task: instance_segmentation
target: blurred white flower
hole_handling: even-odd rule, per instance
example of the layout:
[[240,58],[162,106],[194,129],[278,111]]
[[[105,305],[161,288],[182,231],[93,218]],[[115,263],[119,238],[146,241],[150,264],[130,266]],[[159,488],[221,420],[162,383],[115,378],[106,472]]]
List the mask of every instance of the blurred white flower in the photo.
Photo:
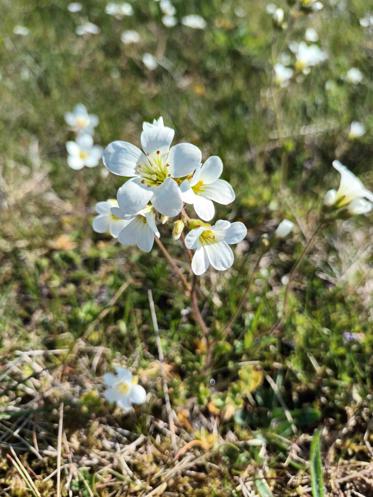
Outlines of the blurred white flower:
[[305,40],[308,42],[313,42],[311,43],[317,42],[319,38],[318,34],[314,28],[307,28],[305,34]]
[[15,35],[22,36],[24,37],[29,35],[30,31],[27,27],[20,25],[16,25],[13,30],[13,32]]
[[187,27],[189,27],[193,29],[205,29],[207,25],[207,24],[204,18],[198,15],[187,15],[181,19],[182,24]]
[[120,206],[123,205],[123,211],[128,215],[133,215],[145,207],[150,201],[158,212],[164,215],[172,217],[178,215],[182,208],[182,198],[180,189],[174,178],[182,178],[192,174],[201,164],[201,151],[195,146],[188,143],[181,143],[170,147],[174,136],[174,130],[164,125],[163,118],[161,117],[151,123],[143,122],[143,130],[141,134],[141,140],[142,150],[128,142],[120,141],[113,142],[106,147],[103,159],[105,166],[114,174],[131,178],[119,189],[117,197]]
[[166,15],[162,17],[162,22],[164,25],[165,26],[170,28],[176,26],[177,22],[177,21],[176,17],[168,15]]
[[275,77],[275,81],[279,86],[284,87],[288,86],[289,82],[292,77],[294,73],[293,69],[287,67],[280,63],[276,63],[274,67]]
[[120,231],[118,235],[118,239],[121,244],[126,246],[131,245],[136,245],[141,250],[147,253],[150,252],[153,247],[155,237],[159,238],[160,234],[156,225],[154,210],[151,206],[147,206],[135,215],[130,216],[126,215],[126,203],[118,192],[118,198],[119,208],[112,208],[112,213],[116,216],[125,220],[126,224]]
[[274,4],[272,3],[268,3],[270,4],[267,4],[266,8],[266,12],[271,15],[273,15],[275,12],[277,8],[278,7]]
[[346,80],[350,83],[355,84],[359,84],[363,79],[363,73],[357,68],[353,67],[349,69],[346,74]]
[[301,7],[314,11],[319,11],[323,9],[323,3],[317,0],[301,0],[300,5],[301,3]]
[[285,238],[292,232],[294,227],[294,223],[287,219],[283,219],[280,223],[275,231],[275,237],[280,239]]
[[348,136],[351,139],[356,139],[361,137],[367,132],[363,123],[357,121],[353,121],[350,125],[350,128]]
[[368,28],[373,27],[373,14],[369,13],[368,14],[359,20],[361,26],[365,28]]
[[164,15],[167,16],[173,17],[176,13],[176,9],[170,0],[161,0],[160,3],[160,8]]
[[295,68],[296,70],[305,74],[309,73],[311,68],[325,61],[328,57],[326,53],[317,45],[313,44],[309,45],[302,41],[298,43],[297,42],[293,42],[289,44],[289,49],[294,53],[296,57]]
[[158,65],[158,61],[157,60],[152,54],[148,53],[144,53],[142,59],[142,61],[145,66],[148,70],[152,71],[156,69]]
[[78,36],[83,36],[87,34],[97,34],[100,32],[100,28],[95,24],[88,21],[78,26],[75,31]]
[[125,16],[132,16],[134,12],[132,5],[127,2],[120,3],[110,2],[106,5],[105,10],[106,14],[116,17],[117,19],[121,19]]
[[72,2],[68,4],[67,8],[69,12],[74,13],[80,12],[82,10],[82,6],[81,3],[77,2]]
[[326,206],[338,208],[346,208],[351,215],[363,214],[371,211],[373,206],[373,193],[366,189],[362,182],[345,166],[340,161],[336,160],[333,163],[333,167],[340,173],[341,177],[340,184],[338,190],[331,189],[325,194],[324,203]]
[[115,403],[126,412],[131,411],[133,404],[143,404],[146,400],[146,392],[144,388],[137,384],[137,380],[133,377],[131,372],[127,368],[115,367],[116,374],[108,373],[104,375],[104,382],[106,389],[103,396],[110,402]]
[[181,186],[183,201],[189,204],[192,204],[198,216],[205,221],[211,220],[215,214],[215,209],[213,201],[223,205],[227,205],[234,201],[235,195],[233,188],[227,181],[220,179],[223,169],[223,164],[220,158],[216,156],[210,156],[202,166],[196,170],[191,179],[183,182]]
[[98,215],[93,219],[92,226],[94,231],[98,233],[108,233],[115,238],[117,238],[120,231],[131,221],[120,218],[112,213],[112,208],[118,208],[118,204],[117,200],[113,199],[109,199],[109,200],[96,203],[95,209]]
[[98,117],[93,114],[88,114],[87,108],[82,104],[77,104],[74,108],[73,112],[68,112],[64,115],[66,123],[77,133],[83,133],[92,134],[94,129],[97,125],[99,121]]
[[125,30],[121,35],[121,40],[124,45],[140,43],[141,39],[140,35],[137,31],[133,30]]
[[66,143],[66,147],[68,154],[68,164],[72,169],[76,170],[80,170],[85,166],[91,168],[97,166],[101,158],[102,154],[102,146],[94,145],[92,136],[88,134],[82,134],[77,137],[76,141],[69,141]]
[[192,261],[192,270],[194,274],[199,275],[204,274],[210,265],[215,269],[219,271],[223,271],[228,269],[233,265],[234,259],[234,255],[232,250],[229,245],[238,243],[246,237],[247,230],[243,223],[239,222],[230,223],[224,220],[218,220],[214,226],[206,225],[193,229],[189,232],[185,239],[185,243],[188,249],[195,250]]

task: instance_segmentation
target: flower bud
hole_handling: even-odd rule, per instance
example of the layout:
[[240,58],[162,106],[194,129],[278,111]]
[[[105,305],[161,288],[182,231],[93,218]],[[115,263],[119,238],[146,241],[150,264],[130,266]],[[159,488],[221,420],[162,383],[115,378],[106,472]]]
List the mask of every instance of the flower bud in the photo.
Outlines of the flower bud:
[[169,219],[169,217],[165,215],[162,215],[160,219],[161,220],[161,224],[163,225],[167,223]]
[[184,227],[185,226],[183,221],[181,220],[176,220],[173,225],[172,236],[174,240],[178,240],[180,237],[183,231]]
[[324,205],[330,207],[335,204],[336,200],[337,194],[336,190],[332,189],[328,191],[327,191],[324,197]]
[[283,219],[275,231],[275,237],[281,239],[286,237],[290,234],[294,227],[294,223],[286,219]]
[[192,219],[188,219],[188,228],[191,229],[195,229],[201,227],[208,227],[212,226],[208,223],[204,222],[199,219],[198,219],[190,218]]

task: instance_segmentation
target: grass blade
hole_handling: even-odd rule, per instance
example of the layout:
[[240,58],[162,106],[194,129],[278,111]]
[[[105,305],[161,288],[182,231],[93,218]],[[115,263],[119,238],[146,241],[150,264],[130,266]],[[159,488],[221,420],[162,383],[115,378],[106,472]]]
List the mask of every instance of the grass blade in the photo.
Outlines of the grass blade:
[[265,479],[263,478],[259,478],[255,480],[255,482],[256,488],[260,496],[261,497],[273,497],[273,495]]
[[311,480],[312,488],[312,493],[313,497],[325,497],[325,491],[323,475],[323,471],[321,457],[321,453],[320,432],[316,431],[313,436],[311,444],[310,457]]

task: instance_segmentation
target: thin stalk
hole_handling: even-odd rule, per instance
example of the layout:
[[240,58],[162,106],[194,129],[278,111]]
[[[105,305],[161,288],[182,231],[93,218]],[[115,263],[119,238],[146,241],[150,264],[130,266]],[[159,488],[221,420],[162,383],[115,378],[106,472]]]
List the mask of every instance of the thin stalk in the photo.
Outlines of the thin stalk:
[[158,237],[155,237],[155,240],[159,248],[174,272],[179,278],[185,288],[188,292],[191,292],[191,286],[183,274],[166,248],[163,244],[159,239]]

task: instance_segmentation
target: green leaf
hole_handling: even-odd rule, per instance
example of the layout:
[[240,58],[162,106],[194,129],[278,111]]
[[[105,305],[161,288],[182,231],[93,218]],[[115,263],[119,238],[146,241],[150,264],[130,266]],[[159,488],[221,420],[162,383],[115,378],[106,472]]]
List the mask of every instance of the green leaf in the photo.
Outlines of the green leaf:
[[311,444],[310,457],[311,481],[312,487],[312,493],[313,497],[325,497],[325,490],[323,478],[323,471],[321,458],[320,437],[320,432],[315,430],[312,440]]
[[263,478],[259,478],[255,480],[255,482],[256,488],[260,496],[261,497],[273,497],[273,495],[265,479]]

